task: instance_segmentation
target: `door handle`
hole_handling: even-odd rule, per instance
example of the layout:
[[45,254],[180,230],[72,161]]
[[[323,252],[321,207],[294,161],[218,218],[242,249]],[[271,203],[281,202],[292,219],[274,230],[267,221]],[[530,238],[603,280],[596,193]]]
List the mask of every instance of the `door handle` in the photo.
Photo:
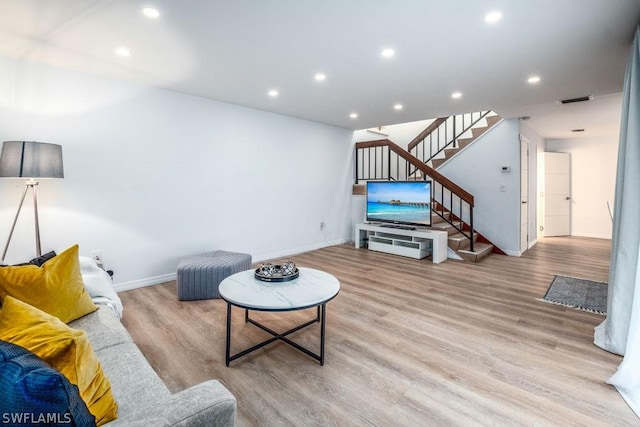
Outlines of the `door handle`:
[[526,204],[529,202],[525,201],[521,201],[521,204]]
[[572,198],[570,196],[566,196],[565,199],[565,200],[569,200]]

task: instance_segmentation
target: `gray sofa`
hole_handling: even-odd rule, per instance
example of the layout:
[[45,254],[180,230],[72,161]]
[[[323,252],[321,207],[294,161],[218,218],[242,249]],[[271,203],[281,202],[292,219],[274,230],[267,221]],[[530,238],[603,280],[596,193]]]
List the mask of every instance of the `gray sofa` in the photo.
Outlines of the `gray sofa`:
[[82,273],[86,288],[100,308],[95,312],[70,323],[70,327],[85,330],[104,371],[111,383],[112,391],[118,405],[118,419],[107,425],[118,426],[234,426],[236,419],[236,398],[217,380],[210,380],[174,394],[171,393],[149,364],[118,318],[122,305],[112,288],[108,276],[94,265],[92,260],[81,258]]

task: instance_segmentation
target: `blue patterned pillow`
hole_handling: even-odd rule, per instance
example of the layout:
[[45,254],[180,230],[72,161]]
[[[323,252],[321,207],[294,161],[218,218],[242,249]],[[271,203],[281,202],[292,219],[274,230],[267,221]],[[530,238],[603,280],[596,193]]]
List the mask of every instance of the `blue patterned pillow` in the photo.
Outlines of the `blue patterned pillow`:
[[69,382],[67,378],[47,364],[37,356],[22,347],[0,340],[0,424],[7,425],[42,425],[65,426],[95,426],[95,420],[88,410],[86,405],[80,396],[77,387]]

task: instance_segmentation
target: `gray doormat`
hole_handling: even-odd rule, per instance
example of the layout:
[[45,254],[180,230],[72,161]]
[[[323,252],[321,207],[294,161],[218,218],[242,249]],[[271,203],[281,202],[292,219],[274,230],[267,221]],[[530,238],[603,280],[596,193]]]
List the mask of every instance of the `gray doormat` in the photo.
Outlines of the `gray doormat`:
[[608,287],[607,283],[588,280],[566,276],[556,275],[548,289],[542,300],[546,302],[557,304],[599,314],[606,315],[607,309],[607,293]]

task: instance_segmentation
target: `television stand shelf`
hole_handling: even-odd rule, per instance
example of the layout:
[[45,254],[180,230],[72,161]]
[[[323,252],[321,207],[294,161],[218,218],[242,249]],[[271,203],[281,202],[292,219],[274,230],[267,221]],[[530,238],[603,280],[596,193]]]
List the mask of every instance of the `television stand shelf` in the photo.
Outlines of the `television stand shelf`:
[[393,254],[419,259],[427,257],[431,253],[433,263],[441,263],[447,259],[448,243],[448,233],[444,231],[417,228],[415,229],[397,228],[376,224],[362,223],[356,225],[355,242],[355,248],[365,247],[368,241],[368,249]]

